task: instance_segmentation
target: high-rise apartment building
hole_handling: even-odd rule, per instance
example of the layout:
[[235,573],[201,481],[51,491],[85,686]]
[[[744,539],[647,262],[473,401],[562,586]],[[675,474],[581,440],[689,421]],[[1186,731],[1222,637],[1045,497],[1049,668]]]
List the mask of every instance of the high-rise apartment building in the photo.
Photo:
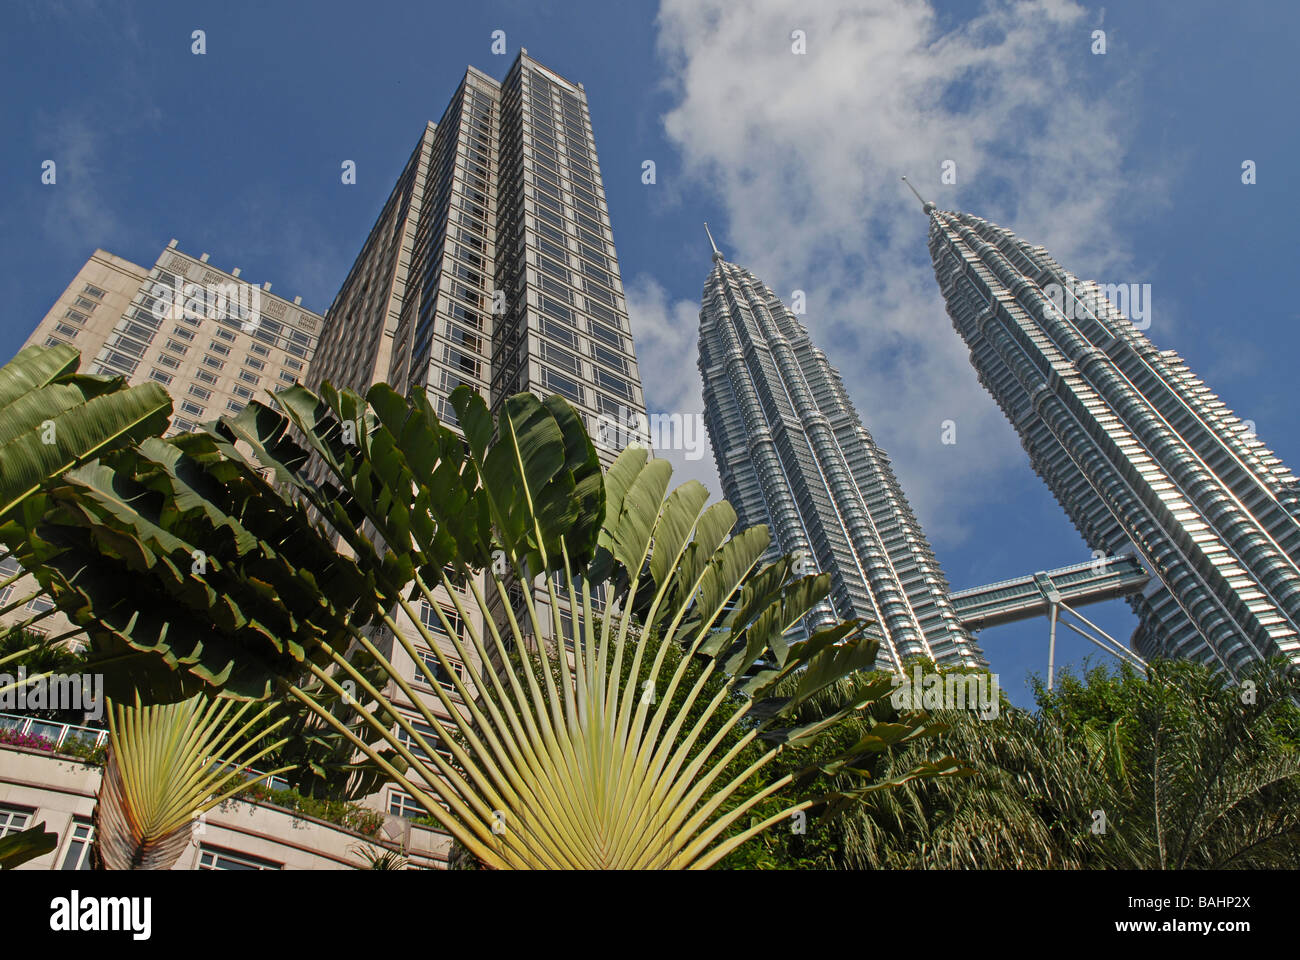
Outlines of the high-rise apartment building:
[[[581,415],[595,438],[602,419],[644,416],[644,401],[585,91],[521,52],[502,82],[470,66],[438,123],[428,123],[326,316],[325,331],[309,373],[312,385],[325,381],[363,393],[376,382],[386,382],[402,392],[422,387],[444,423],[458,429],[449,395],[460,385],[469,384],[497,411],[505,398],[519,392],[564,396]],[[397,644],[386,643],[397,670],[407,671],[423,703],[441,719],[457,722],[431,694],[422,693],[423,675]],[[421,601],[418,615],[456,670],[464,669],[432,606]],[[504,602],[510,602],[524,625],[522,585],[508,580],[507,598],[487,589],[496,620],[504,622]],[[437,739],[394,683],[386,692],[432,745]],[[385,808],[408,817],[419,812],[412,798],[390,786]],[[439,677],[438,661],[415,628],[405,632],[418,653]],[[465,630],[449,596],[440,605],[455,630]],[[572,619],[562,603],[559,617],[566,643],[572,641]],[[480,616],[473,601],[463,604],[472,620]],[[607,464],[617,451],[598,447]]]
[[312,378],[363,391],[380,380],[406,391],[417,385],[427,390],[439,415],[454,427],[455,415],[446,399],[463,382],[481,391],[493,407],[513,393],[560,394],[571,402],[593,430],[598,417],[645,410],[585,91],[528,57],[523,51],[501,83],[471,66],[438,124],[428,124],[328,314],[328,327],[312,369]]
[[862,424],[839,375],[799,321],[759,278],[730,262],[714,247],[714,265],[704,288],[700,318],[699,367],[702,375],[705,417],[725,495],[738,512],[740,528],[765,523],[773,536],[770,554],[797,554],[815,570],[831,574],[831,595],[805,618],[804,629],[811,631],[855,616],[873,620],[882,638],[878,667],[899,670],[910,658],[925,657],[944,665],[984,666],[986,661],[949,601],[947,581],[885,455]]
[[[299,296],[291,302],[270,293],[270,283],[256,288],[239,279],[240,268],[225,272],[210,265],[206,253],[197,258],[181,252],[173,239],[150,269],[97,249],[27,339],[24,346],[67,344],[81,351],[81,372],[125,377],[131,385],[152,381],[162,384],[174,401],[169,434],[191,431],[199,423],[238,412],[246,403],[301,380],[312,357],[323,318],[301,306]],[[47,614],[38,626],[46,633],[61,634],[71,625],[45,596],[36,596],[3,617],[7,624],[26,620],[34,615]],[[0,587],[0,608],[35,591],[35,580],[24,577]],[[0,560],[0,582],[19,573],[15,560]]]
[[934,202],[924,202],[935,273],[955,328],[966,343],[978,375],[1019,434],[1032,464],[1090,546],[1111,555],[1132,545],[1153,576],[1146,589],[1128,599],[1140,619],[1131,644],[1143,656],[1187,657],[1216,664],[1233,676],[1260,658],[1282,655],[1300,663],[1300,494],[1295,477],[1171,350],[1158,350],[1093,282],[1084,283],[1060,266],[1044,249],[974,215],[938,210]]
[[227,272],[209,265],[207,253],[195,258],[178,250],[175,239],[161,253],[151,270],[98,249],[29,337],[26,345],[66,343],[81,351],[83,372],[124,377],[132,384],[155,381],[167,388],[175,403],[171,432],[189,431],[199,423],[239,411],[251,399],[302,380],[314,353],[323,318],[301,306],[301,296],[290,301],[270,293],[270,282],[257,287],[239,279],[240,268]]

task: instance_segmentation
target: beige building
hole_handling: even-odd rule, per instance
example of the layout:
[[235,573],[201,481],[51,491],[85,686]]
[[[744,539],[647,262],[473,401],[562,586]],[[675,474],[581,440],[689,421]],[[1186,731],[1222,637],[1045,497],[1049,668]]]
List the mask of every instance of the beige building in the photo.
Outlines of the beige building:
[[100,249],[95,252],[28,339],[27,345],[67,343],[81,351],[83,372],[124,377],[132,384],[155,381],[166,387],[176,401],[172,432],[186,432],[202,422],[241,410],[248,401],[300,381],[313,356],[324,318],[301,306],[301,296],[290,301],[271,293],[271,283],[255,286],[241,279],[238,266],[227,272],[210,265],[206,252],[197,258],[181,252],[173,239],[148,270]]
[[[371,823],[372,832],[364,833],[263,801],[230,800],[216,806],[194,822],[192,840],[172,869],[255,870],[308,869],[361,869],[367,867],[366,855],[392,850],[406,855],[409,866],[440,869],[446,866],[450,845],[447,836],[430,827],[394,815]],[[19,869],[90,870],[90,848],[93,840],[95,803],[101,777],[100,768],[69,756],[0,743],[0,837],[41,824],[59,837],[55,849]],[[54,740],[57,724],[37,723]]]
[[[81,372],[125,377],[129,383],[159,382],[172,395],[174,411],[169,434],[190,431],[199,423],[237,412],[249,401],[302,380],[314,353],[324,318],[301,306],[301,296],[290,301],[270,292],[270,282],[258,287],[241,280],[238,266],[227,272],[210,265],[207,252],[196,258],[180,251],[174,238],[149,269],[100,249],[96,250],[31,334],[23,346],[67,344],[81,351]],[[0,611],[10,604],[24,601],[0,618],[5,625],[41,616],[32,628],[57,637],[71,626],[43,596],[35,596],[35,583],[28,577],[11,581],[19,572],[14,560],[0,560]]]

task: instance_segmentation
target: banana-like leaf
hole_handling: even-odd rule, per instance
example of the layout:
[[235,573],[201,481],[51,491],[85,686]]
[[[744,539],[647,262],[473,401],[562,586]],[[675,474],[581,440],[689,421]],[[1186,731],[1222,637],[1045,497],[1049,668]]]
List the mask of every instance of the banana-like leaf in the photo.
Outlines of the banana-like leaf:
[[116,445],[165,431],[171,412],[171,402],[165,390],[157,383],[128,388],[120,378],[98,378],[76,375],[79,353],[67,345],[47,348],[32,345],[24,349],[0,370],[0,519],[6,516],[26,497],[36,492],[46,481]]
[[269,706],[245,720],[252,704],[213,699],[201,695],[179,703],[143,706],[137,698],[132,707],[109,701],[109,748],[96,809],[96,836],[104,869],[170,869],[191,840],[193,817],[283,769],[248,778],[242,772],[281,745],[283,741],[255,750],[256,744],[280,726],[284,720],[259,730],[259,722],[272,710]]
[[[746,839],[797,809],[832,809],[910,778],[951,775],[955,765],[929,762],[880,784],[863,782],[833,793],[795,799],[778,815],[751,826],[745,817],[761,803],[813,778],[800,772],[763,779],[762,773],[782,749],[802,748],[838,719],[888,698],[889,682],[863,683],[835,715],[803,726],[792,722],[794,709],[830,684],[872,667],[878,642],[856,621],[789,645],[783,638],[828,593],[827,577],[792,579],[790,559],[757,569],[769,539],[763,527],[730,534],[736,515],[725,503],[706,508],[707,493],[695,482],[669,492],[670,467],[635,447],[622,453],[601,480],[589,439],[565,402],[522,395],[506,399],[495,424],[482,398],[463,387],[452,395],[468,458],[453,475],[443,462],[445,435],[422,395],[400,400],[387,388],[371,390],[367,410],[350,397],[323,388],[321,397],[297,391],[285,413],[325,467],[326,483],[362,513],[377,539],[358,544],[357,563],[383,565],[373,545],[409,560],[416,577],[409,592],[441,617],[447,564],[470,589],[470,601],[451,591],[465,633],[442,624],[466,676],[450,672],[440,640],[404,607],[460,696],[454,701],[389,617],[387,622],[448,714],[470,714],[460,731],[446,725],[375,648],[372,652],[439,742],[434,743],[394,708],[376,684],[362,686],[378,714],[370,726],[406,767],[387,772],[480,861],[495,868],[710,867]],[[909,713],[813,772],[846,771],[888,742],[930,734],[929,718]],[[268,451],[283,428],[259,410],[235,425]],[[364,425],[352,446],[340,442],[345,418]],[[778,679],[799,677],[793,697],[771,694]],[[512,583],[525,587],[503,610],[488,600],[509,595]],[[294,485],[302,479],[288,457],[275,454]],[[562,619],[571,625],[572,649],[558,643]],[[311,709],[316,697],[298,687],[290,693]],[[507,574],[489,562],[494,550],[506,558]],[[378,747],[357,747],[384,768]],[[473,629],[475,607],[486,627]]]
[[46,830],[43,822],[25,830],[0,838],[0,870],[10,870],[52,851],[57,845],[58,837],[56,833]]

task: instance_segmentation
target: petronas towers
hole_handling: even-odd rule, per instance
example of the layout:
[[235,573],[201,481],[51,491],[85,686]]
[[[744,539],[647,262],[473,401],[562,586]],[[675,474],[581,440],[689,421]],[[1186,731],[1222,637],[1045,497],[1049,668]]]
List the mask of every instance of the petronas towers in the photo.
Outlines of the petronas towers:
[[[1261,659],[1282,656],[1300,663],[1300,483],[1173,351],[1157,349],[1114,302],[1116,290],[1081,281],[1038,247],[976,216],[939,210],[923,201],[935,274],[956,331],[967,344],[977,375],[1019,434],[1033,466],[1089,545],[1103,557],[1133,554],[1151,576],[1144,589],[1128,596],[1139,622],[1130,644],[1143,657],[1189,658],[1213,664],[1233,677]],[[873,620],[882,638],[879,667],[894,668],[920,656],[944,665],[982,665],[984,657],[952,604],[947,582],[885,455],[860,421],[839,375],[793,314],[759,278],[725,259],[716,247],[701,305],[699,359],[707,424],[723,486],[743,525],[766,523],[773,533],[772,553],[792,554],[832,579],[831,597],[804,621],[807,631],[853,615]]]

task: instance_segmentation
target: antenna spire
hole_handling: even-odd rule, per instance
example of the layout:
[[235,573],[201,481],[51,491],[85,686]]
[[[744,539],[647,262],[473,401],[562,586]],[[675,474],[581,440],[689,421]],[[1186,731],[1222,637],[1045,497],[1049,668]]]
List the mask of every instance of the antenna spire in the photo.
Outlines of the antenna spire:
[[924,212],[928,214],[932,212],[936,209],[936,204],[932,201],[926,201],[920,194],[906,176],[902,176],[902,180],[921,203]]
[[706,220],[704,225],[709,241],[713,251],[713,260],[716,262],[725,259],[717,247],[710,231]]

